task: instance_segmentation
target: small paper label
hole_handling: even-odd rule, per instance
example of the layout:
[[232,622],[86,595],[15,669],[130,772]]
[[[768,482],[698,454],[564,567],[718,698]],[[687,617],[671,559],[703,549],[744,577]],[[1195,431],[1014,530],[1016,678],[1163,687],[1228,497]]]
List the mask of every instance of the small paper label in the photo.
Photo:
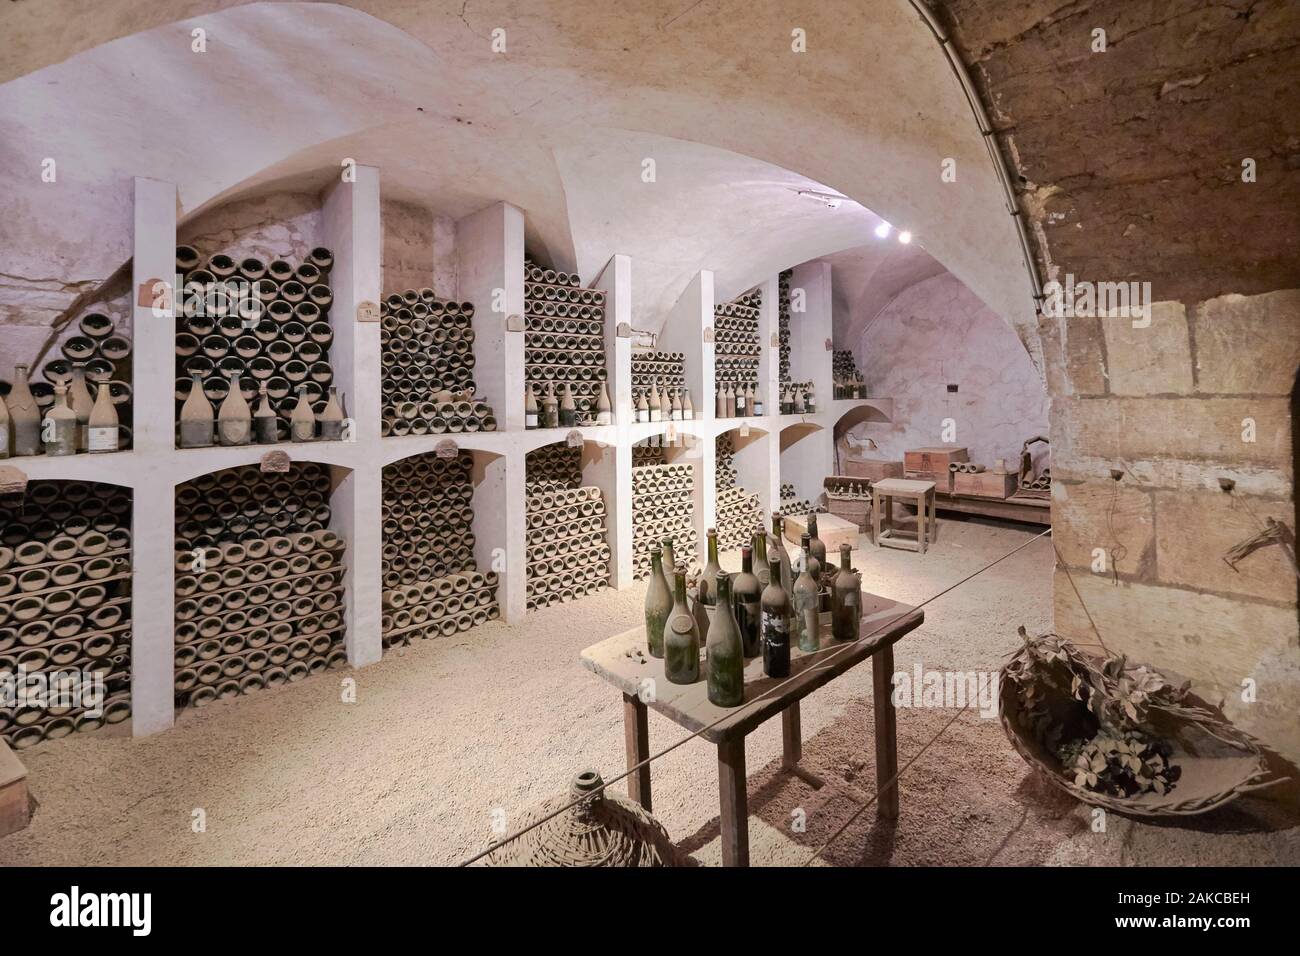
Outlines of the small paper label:
[[459,450],[457,444],[449,438],[439,442],[435,448],[435,453],[438,458],[443,459],[451,459],[456,457]]
[[88,451],[115,451],[118,447],[119,431],[117,427],[89,427],[88,432]]
[[367,323],[380,322],[380,306],[375,302],[366,300],[358,303],[356,315],[358,322]]

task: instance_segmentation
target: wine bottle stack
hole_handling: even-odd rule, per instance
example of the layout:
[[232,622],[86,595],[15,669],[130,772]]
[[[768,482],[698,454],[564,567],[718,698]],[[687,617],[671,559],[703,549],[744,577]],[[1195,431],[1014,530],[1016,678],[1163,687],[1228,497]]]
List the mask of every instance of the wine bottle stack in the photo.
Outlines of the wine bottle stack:
[[431,288],[389,294],[381,304],[382,396],[381,435],[388,436],[494,431],[498,425],[491,406],[475,399],[473,303],[438,300]]
[[[23,496],[0,507],[0,673],[14,675],[16,698],[0,697],[0,738],[16,749],[127,719],[131,712],[131,496],[123,489],[106,484],[71,481],[37,481],[29,484]],[[17,680],[20,671],[36,681]],[[36,692],[39,680],[46,689]]]
[[329,353],[334,334],[328,318],[333,297],[328,281],[334,258],[328,249],[317,247],[297,266],[282,258],[266,262],[252,255],[237,260],[222,252],[203,260],[193,247],[177,247],[176,265],[184,279],[176,310],[176,389],[179,447],[343,439],[346,414],[333,382]]
[[642,464],[633,463],[633,569],[635,578],[640,579],[651,573],[651,551],[660,550],[662,538],[673,538],[677,562],[689,564],[696,551],[697,537],[694,521],[694,467],[686,464],[650,463],[643,453]]
[[525,364],[527,427],[571,427],[575,425],[608,424],[612,421],[608,391],[604,337],[605,315],[605,292],[580,287],[578,275],[543,268],[528,259],[525,264]]
[[778,286],[778,330],[779,352],[779,382],[783,386],[791,381],[791,339],[790,334],[792,269],[779,273]]
[[695,408],[685,385],[684,354],[679,352],[667,352],[643,350],[632,353],[632,402],[636,422],[690,420],[695,417]]
[[232,468],[205,475],[177,487],[175,676],[176,706],[193,707],[298,680],[346,662],[344,588],[346,542],[328,528],[330,479],[327,469],[314,463],[294,463],[286,475],[264,475],[255,467]]
[[498,574],[479,571],[474,557],[472,455],[464,452],[445,460],[432,453],[407,458],[384,468],[382,514],[384,540],[382,556],[384,610],[381,619],[384,646],[405,645],[415,638],[448,636],[500,617],[497,595]]
[[116,320],[103,312],[89,312],[81,317],[77,327],[80,333],[66,337],[59,345],[63,357],[50,360],[41,367],[43,382],[31,382],[29,365],[16,364],[14,378],[0,397],[0,459],[40,454],[63,455],[89,451],[110,452],[131,446],[131,340],[116,330]]
[[755,289],[730,302],[715,306],[714,318],[716,417],[741,417],[763,413],[754,404],[761,401],[758,395],[758,372],[761,350],[758,332],[762,293]]
[[751,493],[738,484],[738,477],[734,458],[735,452],[733,435],[729,432],[718,436],[715,441],[716,457],[716,502],[715,506],[719,548],[724,551],[734,550],[749,542],[755,529],[763,526],[763,514],[757,494]]
[[782,497],[779,513],[782,517],[805,515],[811,513],[821,513],[825,511],[824,507],[814,504],[808,500],[796,498],[792,492],[790,497]]
[[778,407],[779,413],[783,415],[796,414],[814,414],[818,411],[814,383],[808,382],[787,383],[781,386]]
[[581,449],[553,443],[530,452],[526,462],[527,609],[533,609],[570,601],[605,589],[609,584],[611,552],[607,541],[606,508],[599,487],[582,485]]
[[854,399],[866,397],[865,385],[851,350],[834,350],[832,363],[833,399]]

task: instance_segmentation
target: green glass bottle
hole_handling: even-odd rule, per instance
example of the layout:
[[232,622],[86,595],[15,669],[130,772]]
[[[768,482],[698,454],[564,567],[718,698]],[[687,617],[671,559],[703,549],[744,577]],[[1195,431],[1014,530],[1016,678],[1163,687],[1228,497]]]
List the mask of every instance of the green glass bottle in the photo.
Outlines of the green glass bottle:
[[789,622],[791,610],[789,598],[780,581],[780,567],[777,559],[773,556],[769,561],[769,576],[770,582],[761,594],[761,626],[764,675],[772,677],[787,677],[790,672],[790,627]]
[[760,652],[760,607],[762,586],[759,579],[753,572],[753,552],[750,546],[746,545],[741,547],[742,569],[732,582],[733,611],[740,631],[746,657],[756,657]]
[[792,634],[800,649],[806,652],[815,652],[820,646],[819,590],[816,575],[818,568],[816,559],[810,552],[808,534],[802,534],[802,550],[799,574],[794,585],[792,597]]
[[661,538],[662,574],[665,585],[670,595],[674,592],[674,576],[676,569],[674,550],[674,539],[670,537]]
[[792,591],[793,585],[793,578],[789,554],[783,545],[783,532],[784,518],[778,513],[772,513],[772,533],[768,549],[770,557],[769,562],[779,562],[781,585],[788,596]]
[[816,512],[807,514],[807,527],[812,549],[812,553],[818,561],[821,569],[827,569],[827,553],[825,544],[818,536],[818,522]]
[[700,639],[694,618],[687,607],[685,572],[677,571],[675,575],[674,605],[665,629],[664,640],[664,666],[666,679],[671,683],[688,684],[698,681],[700,676],[699,669]]
[[859,625],[861,608],[860,589],[860,578],[851,568],[851,546],[846,543],[841,546],[841,558],[840,569],[833,580],[831,617],[832,635],[836,640],[856,640],[859,636]]
[[717,706],[730,707],[739,706],[744,700],[743,684],[745,655],[742,637],[732,609],[731,583],[728,574],[721,572],[716,577],[716,603],[706,645],[707,691],[709,701]]
[[706,531],[707,543],[707,562],[700,576],[697,587],[698,596],[693,608],[702,639],[707,640],[708,632],[718,600],[717,589],[717,578],[721,570],[718,558],[718,541],[716,529],[711,528]]
[[662,559],[659,553],[651,552],[652,568],[645,601],[645,615],[648,650],[651,656],[657,658],[664,658],[664,633],[667,620],[673,609],[673,595],[667,586],[662,567]]
[[761,588],[766,588],[770,582],[767,549],[767,534],[761,528],[752,535],[752,544],[754,557],[755,573],[759,581]]

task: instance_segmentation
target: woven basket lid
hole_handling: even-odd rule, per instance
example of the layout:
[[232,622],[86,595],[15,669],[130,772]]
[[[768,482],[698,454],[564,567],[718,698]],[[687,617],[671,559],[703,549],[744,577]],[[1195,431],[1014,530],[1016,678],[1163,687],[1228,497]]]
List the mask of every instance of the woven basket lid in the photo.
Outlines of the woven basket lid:
[[655,867],[679,865],[680,857],[663,826],[637,803],[607,790],[600,790],[604,783],[596,771],[586,771],[573,778],[569,792],[547,799],[527,816],[524,826],[548,815],[579,798],[585,799],[495,850],[486,858],[490,866],[557,867]]

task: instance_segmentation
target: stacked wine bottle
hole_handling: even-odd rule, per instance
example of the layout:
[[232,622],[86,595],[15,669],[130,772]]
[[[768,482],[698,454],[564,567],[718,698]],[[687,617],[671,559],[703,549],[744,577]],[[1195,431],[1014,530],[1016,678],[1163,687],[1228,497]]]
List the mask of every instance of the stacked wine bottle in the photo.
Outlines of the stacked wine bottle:
[[382,514],[384,539],[382,556],[384,609],[381,622],[384,647],[408,643],[413,639],[451,635],[499,617],[496,572],[478,570],[474,557],[472,455],[465,452],[446,460],[432,453],[412,457],[384,468]]
[[[604,337],[605,315],[605,292],[579,287],[579,276],[542,268],[530,260],[525,263],[525,372],[528,427],[553,427],[596,424],[610,414],[609,396],[605,385],[607,377]],[[554,418],[547,413],[550,402],[554,402]]]
[[475,398],[473,303],[438,300],[431,288],[389,294],[381,304],[382,396],[381,434],[391,435],[455,433],[496,430],[497,422],[491,406]]
[[177,707],[194,707],[291,682],[346,663],[344,601],[345,541],[328,529],[330,482],[328,470],[314,463],[295,463],[288,474],[264,475],[255,467],[232,468],[204,475],[176,488],[176,574],[175,690]]
[[231,445],[284,441],[339,440],[345,437],[346,413],[334,386],[329,351],[334,334],[328,318],[333,296],[327,281],[334,260],[328,249],[316,248],[297,266],[282,258],[266,263],[253,255],[236,260],[226,253],[211,254],[204,263],[194,247],[179,246],[176,260],[183,282],[176,309],[176,389],[180,447],[202,447],[216,443]]
[[851,350],[834,350],[832,363],[833,399],[853,399],[866,397],[865,386]]
[[647,577],[651,568],[651,552],[660,550],[662,538],[673,538],[677,561],[688,566],[696,553],[698,537],[695,527],[694,467],[690,464],[667,464],[662,448],[633,446],[633,572],[636,579]]
[[46,362],[42,368],[43,382],[30,382],[29,365],[17,364],[6,395],[0,396],[0,458],[41,454],[66,455],[82,452],[110,452],[131,446],[130,407],[132,396],[130,358],[132,347],[128,336],[118,333],[114,319],[103,312],[90,312],[82,316],[77,324],[80,334],[65,337],[59,346],[63,357]]
[[724,551],[736,549],[749,542],[755,529],[763,527],[763,515],[758,495],[750,492],[738,484],[738,477],[734,459],[735,451],[732,433],[728,432],[718,436],[715,441],[716,457],[715,477],[716,501],[715,506],[719,548]]
[[607,542],[606,511],[600,488],[582,485],[581,449],[554,443],[527,453],[526,465],[527,606],[529,610],[572,600],[604,589],[608,586],[611,552]]
[[764,413],[754,405],[762,401],[758,393],[758,372],[761,350],[758,332],[762,292],[752,290],[733,301],[715,306],[714,318],[716,417],[740,417]]
[[689,390],[685,387],[684,353],[639,350],[632,353],[632,401],[636,422],[679,420],[691,420],[696,416]]
[[29,484],[23,497],[0,506],[0,674],[13,675],[14,701],[0,696],[0,737],[16,750],[130,717],[131,615],[131,498],[129,492],[111,485],[71,481],[37,481]]
[[779,274],[778,285],[778,331],[779,353],[779,382],[783,386],[791,381],[791,336],[790,331],[791,309],[791,292],[792,270],[787,270]]

